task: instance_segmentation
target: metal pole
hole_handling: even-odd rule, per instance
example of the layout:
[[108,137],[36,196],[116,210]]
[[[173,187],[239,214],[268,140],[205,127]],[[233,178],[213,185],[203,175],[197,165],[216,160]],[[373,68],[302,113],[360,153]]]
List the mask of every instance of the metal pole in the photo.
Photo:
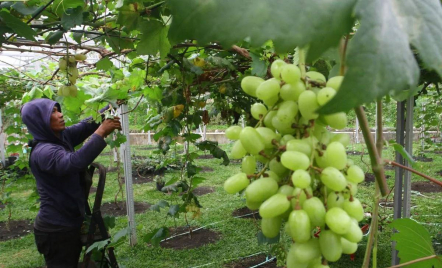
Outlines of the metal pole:
[[[393,216],[395,220],[401,218],[402,206],[402,199],[403,177],[403,171],[400,167],[395,167],[395,177],[394,200],[394,207]],[[405,102],[398,102],[397,105],[396,135],[396,142],[403,146],[404,144],[404,140],[405,120],[404,116]],[[393,240],[392,247],[392,265],[396,265],[399,264],[399,258],[397,254],[397,250],[395,248],[396,244]],[[396,152],[396,157],[395,159],[397,163],[403,163],[403,159],[402,155]]]
[[[405,149],[411,156],[413,149],[413,118],[414,102],[414,98],[412,97],[407,100],[406,113],[406,122],[405,131],[406,129],[405,138]],[[404,182],[403,189],[404,187],[403,210],[403,217],[410,218],[411,188],[411,179],[412,173],[409,171],[404,171]],[[411,167],[411,164],[406,160],[404,165]]]
[[3,133],[2,113],[2,109],[0,109],[0,157],[2,158],[0,158],[2,165],[3,169],[6,165],[5,156],[5,133]]
[[357,118],[356,117],[355,132],[356,130],[355,137],[355,141],[357,145],[360,141],[359,140],[359,122]]
[[126,142],[120,146],[120,154],[123,160],[124,165],[124,169],[126,192],[126,205],[127,209],[128,221],[130,229],[130,245],[133,246],[137,244],[136,227],[135,221],[134,202],[133,193],[132,172],[132,168],[130,148],[129,120],[128,113],[127,115],[128,108],[126,104],[122,104],[120,108],[121,121],[122,125],[122,131],[126,138]]

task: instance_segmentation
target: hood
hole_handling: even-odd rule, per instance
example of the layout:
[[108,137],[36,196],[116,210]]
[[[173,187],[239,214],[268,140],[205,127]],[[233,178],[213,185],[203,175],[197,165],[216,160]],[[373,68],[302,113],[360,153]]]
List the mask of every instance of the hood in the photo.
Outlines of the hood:
[[50,127],[50,120],[51,116],[54,106],[58,106],[57,107],[61,113],[61,108],[58,103],[49,99],[36,99],[27,103],[23,106],[21,110],[21,114],[22,120],[35,140],[40,141],[56,142],[60,142],[60,139],[53,132]]

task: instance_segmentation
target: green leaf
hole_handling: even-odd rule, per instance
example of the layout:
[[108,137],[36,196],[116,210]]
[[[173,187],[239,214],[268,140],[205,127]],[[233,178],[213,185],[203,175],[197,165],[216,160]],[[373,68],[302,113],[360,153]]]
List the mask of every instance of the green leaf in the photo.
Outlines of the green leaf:
[[352,15],[355,0],[328,1],[320,0],[302,0],[292,1],[276,0],[272,1],[264,0],[243,0],[239,2],[235,0],[190,0],[186,1],[178,0],[170,0],[167,5],[170,6],[173,18],[169,35],[174,44],[187,39],[197,39],[201,45],[211,42],[220,42],[223,46],[228,47],[249,38],[252,46],[259,47],[268,40],[273,40],[276,51],[281,52],[293,51],[297,45],[303,47],[310,44],[312,57],[316,57],[329,47],[337,45],[342,35],[346,34],[351,28],[353,20]]
[[52,32],[47,36],[45,40],[47,44],[53,45],[55,44],[63,37],[64,31],[54,31],[56,32]]
[[173,216],[171,217],[176,217],[180,209],[180,205],[172,205],[172,207],[171,205],[167,214],[168,215]]
[[[411,219],[396,219],[390,225],[390,227],[395,228],[398,232],[392,235],[391,239],[396,242],[396,250],[398,250],[398,255],[400,259],[400,263],[403,263],[434,255],[435,253],[430,234],[422,225]],[[442,262],[440,258],[425,260],[412,264],[406,266],[410,268],[442,268]]]
[[106,140],[106,142],[110,147],[112,149],[116,147],[121,147],[119,146],[127,141],[127,140],[126,136],[120,133],[122,132],[117,132],[116,134],[116,138],[114,141],[113,136],[109,136]]
[[192,179],[191,183],[191,187],[194,188],[195,188],[200,184],[206,180],[207,180],[207,179],[203,177],[199,177],[195,176]]
[[97,69],[106,71],[110,69],[113,65],[112,61],[108,58],[103,58],[97,62],[96,65]]
[[110,243],[110,239],[107,239],[102,241],[96,242],[93,244],[87,249],[86,253],[88,253],[95,249],[99,250],[104,248],[105,247]]
[[140,16],[139,12],[133,11],[130,10],[128,6],[124,7],[123,8],[123,9],[119,11],[117,21],[118,24],[125,27],[127,33],[128,32],[129,32],[136,29],[138,25],[138,23]]
[[144,236],[143,241],[147,243],[151,243],[153,246],[158,247],[161,241],[162,240],[168,236],[169,236],[169,229],[166,227],[162,227],[156,229]]
[[72,35],[72,37],[79,45],[82,41],[83,33],[75,32]]
[[80,6],[76,8],[75,9],[71,8],[67,10],[66,11],[63,15],[61,20],[61,24],[64,29],[68,30],[74,27],[83,23],[83,8]]
[[143,89],[143,93],[146,97],[148,99],[154,101],[160,101],[162,98],[162,90],[158,87],[156,86],[152,88],[148,87],[147,87]]
[[85,4],[86,3],[82,0],[55,0],[52,5],[52,11],[56,13],[59,17],[62,17],[63,13],[64,13],[70,8],[76,8],[80,6],[83,7]]
[[392,1],[376,0],[370,1],[359,1],[356,7],[356,12],[361,24],[354,37],[351,39],[348,50],[347,61],[348,70],[341,86],[334,98],[318,111],[327,114],[343,111],[347,111],[352,108],[384,96],[388,94],[390,90],[397,91],[405,90],[415,87],[418,81],[419,69],[416,61],[410,49],[407,34],[403,31],[393,7]]
[[409,154],[401,145],[397,143],[393,140],[389,142],[389,145],[393,146],[394,149],[399,153],[412,165],[416,162],[413,159],[412,155]]
[[112,239],[112,243],[114,244],[116,243],[122,238],[130,234],[130,228],[128,227],[126,228],[125,228],[119,231],[114,235],[113,235]]
[[4,10],[0,11],[0,17],[3,23],[5,24],[14,31],[17,35],[25,38],[31,40],[35,41],[35,40],[34,36],[37,35],[35,31],[31,29],[31,27],[19,19],[12,15],[8,12]]
[[168,186],[173,184],[179,180],[179,178],[178,177],[174,177],[172,178],[165,183],[165,186]]
[[155,211],[160,212],[160,208],[169,207],[169,203],[168,202],[164,200],[160,200],[157,204],[151,206],[150,209],[150,210],[154,210]]
[[393,5],[399,15],[400,13],[399,19],[403,29],[407,31],[410,42],[419,52],[419,55],[427,68],[434,70],[442,77],[442,8],[440,0],[405,0],[395,0],[395,5]]
[[251,69],[252,67],[251,73],[252,75],[261,77],[265,77],[265,76],[267,72],[267,66],[266,62],[260,59],[259,55],[253,54],[255,53],[250,53],[252,60]]
[[268,238],[261,232],[263,231],[259,231],[257,235],[258,243],[258,245],[267,244],[275,244],[279,242],[280,238],[280,234],[273,238]]
[[11,7],[21,14],[26,16],[34,14],[40,7],[36,6],[27,6],[26,3],[20,2],[14,3]]
[[137,46],[137,53],[140,55],[155,55],[159,52],[162,59],[169,53],[171,46],[167,37],[168,33],[168,27],[157,21],[151,21],[146,21],[140,24],[140,29],[142,33],[141,39]]
[[214,157],[220,159],[222,158],[223,160],[223,165],[227,166],[230,162],[226,152],[220,148],[218,147],[218,143],[214,141],[206,141],[208,140],[200,142],[195,143],[195,146],[199,147],[197,148],[204,151],[208,150]]

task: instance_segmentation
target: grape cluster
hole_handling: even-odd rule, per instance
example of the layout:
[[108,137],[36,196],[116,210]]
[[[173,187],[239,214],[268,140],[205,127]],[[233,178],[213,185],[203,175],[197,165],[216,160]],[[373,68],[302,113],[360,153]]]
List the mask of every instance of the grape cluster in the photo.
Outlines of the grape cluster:
[[67,84],[60,87],[58,91],[58,95],[66,97],[70,96],[75,97],[77,96],[78,90],[75,85],[77,79],[79,75],[77,67],[77,61],[83,61],[87,59],[86,55],[82,54],[78,54],[76,55],[72,55],[68,57],[63,57],[59,59],[59,70],[66,73],[68,82]]
[[[343,129],[347,124],[347,115],[342,112],[329,115],[318,115],[317,109],[328,102],[339,89],[343,76],[336,76],[327,81],[321,73],[310,71],[301,80],[301,72],[298,66],[277,59],[270,65],[273,78],[266,80],[252,76],[245,77],[240,84],[244,92],[263,101],[252,104],[251,111],[252,116],[259,121],[256,127],[246,127],[232,126],[226,130],[225,136],[234,142],[231,152],[231,159],[242,159],[242,172],[234,175],[225,181],[223,189],[232,194],[243,191],[247,207],[252,210],[258,210],[262,220],[261,224],[262,234],[271,239],[278,235],[283,223],[285,232],[294,240],[287,255],[287,268],[327,268],[329,262],[334,262],[340,259],[342,254],[353,254],[357,249],[357,243],[361,240],[363,235],[358,223],[364,216],[362,204],[355,196],[357,192],[357,184],[364,180],[364,172],[347,157],[345,147],[351,142],[348,134],[334,134],[328,131],[327,126],[336,129]],[[257,162],[261,163],[264,167],[257,171]]]

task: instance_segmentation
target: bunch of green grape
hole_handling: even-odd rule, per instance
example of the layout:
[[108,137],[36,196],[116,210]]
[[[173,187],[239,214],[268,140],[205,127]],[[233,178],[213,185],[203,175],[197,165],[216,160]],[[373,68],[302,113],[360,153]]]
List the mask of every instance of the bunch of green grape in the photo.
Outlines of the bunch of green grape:
[[[362,239],[363,235],[358,223],[364,216],[362,204],[356,197],[358,183],[364,182],[364,171],[347,158],[345,147],[350,143],[350,137],[346,134],[333,134],[327,128],[342,129],[347,126],[347,115],[342,112],[329,115],[319,115],[316,110],[328,102],[338,92],[343,76],[337,76],[327,80],[321,73],[309,71],[301,79],[301,72],[297,65],[288,64],[281,60],[276,60],[270,65],[273,78],[266,80],[252,76],[245,77],[240,84],[245,93],[261,100],[251,106],[251,115],[259,121],[256,128],[233,126],[226,130],[226,137],[234,142],[231,152],[231,159],[242,159],[242,172],[227,179],[223,187],[230,194],[243,192],[247,207],[252,210],[258,210],[262,220],[261,225],[262,233],[269,238],[277,237],[284,223],[285,232],[294,240],[287,254],[287,268],[327,268],[329,262],[337,262],[343,254],[353,254],[357,249],[357,243]],[[261,162],[262,169],[257,171],[257,162]]]
[[79,74],[77,67],[77,61],[83,61],[87,59],[86,55],[82,54],[78,54],[76,55],[72,55],[67,57],[61,57],[59,60],[59,70],[65,73],[67,76],[68,83],[60,87],[58,91],[58,95],[66,97],[70,96],[75,97],[77,96],[78,90],[76,86],[75,86],[77,78],[78,78]]

